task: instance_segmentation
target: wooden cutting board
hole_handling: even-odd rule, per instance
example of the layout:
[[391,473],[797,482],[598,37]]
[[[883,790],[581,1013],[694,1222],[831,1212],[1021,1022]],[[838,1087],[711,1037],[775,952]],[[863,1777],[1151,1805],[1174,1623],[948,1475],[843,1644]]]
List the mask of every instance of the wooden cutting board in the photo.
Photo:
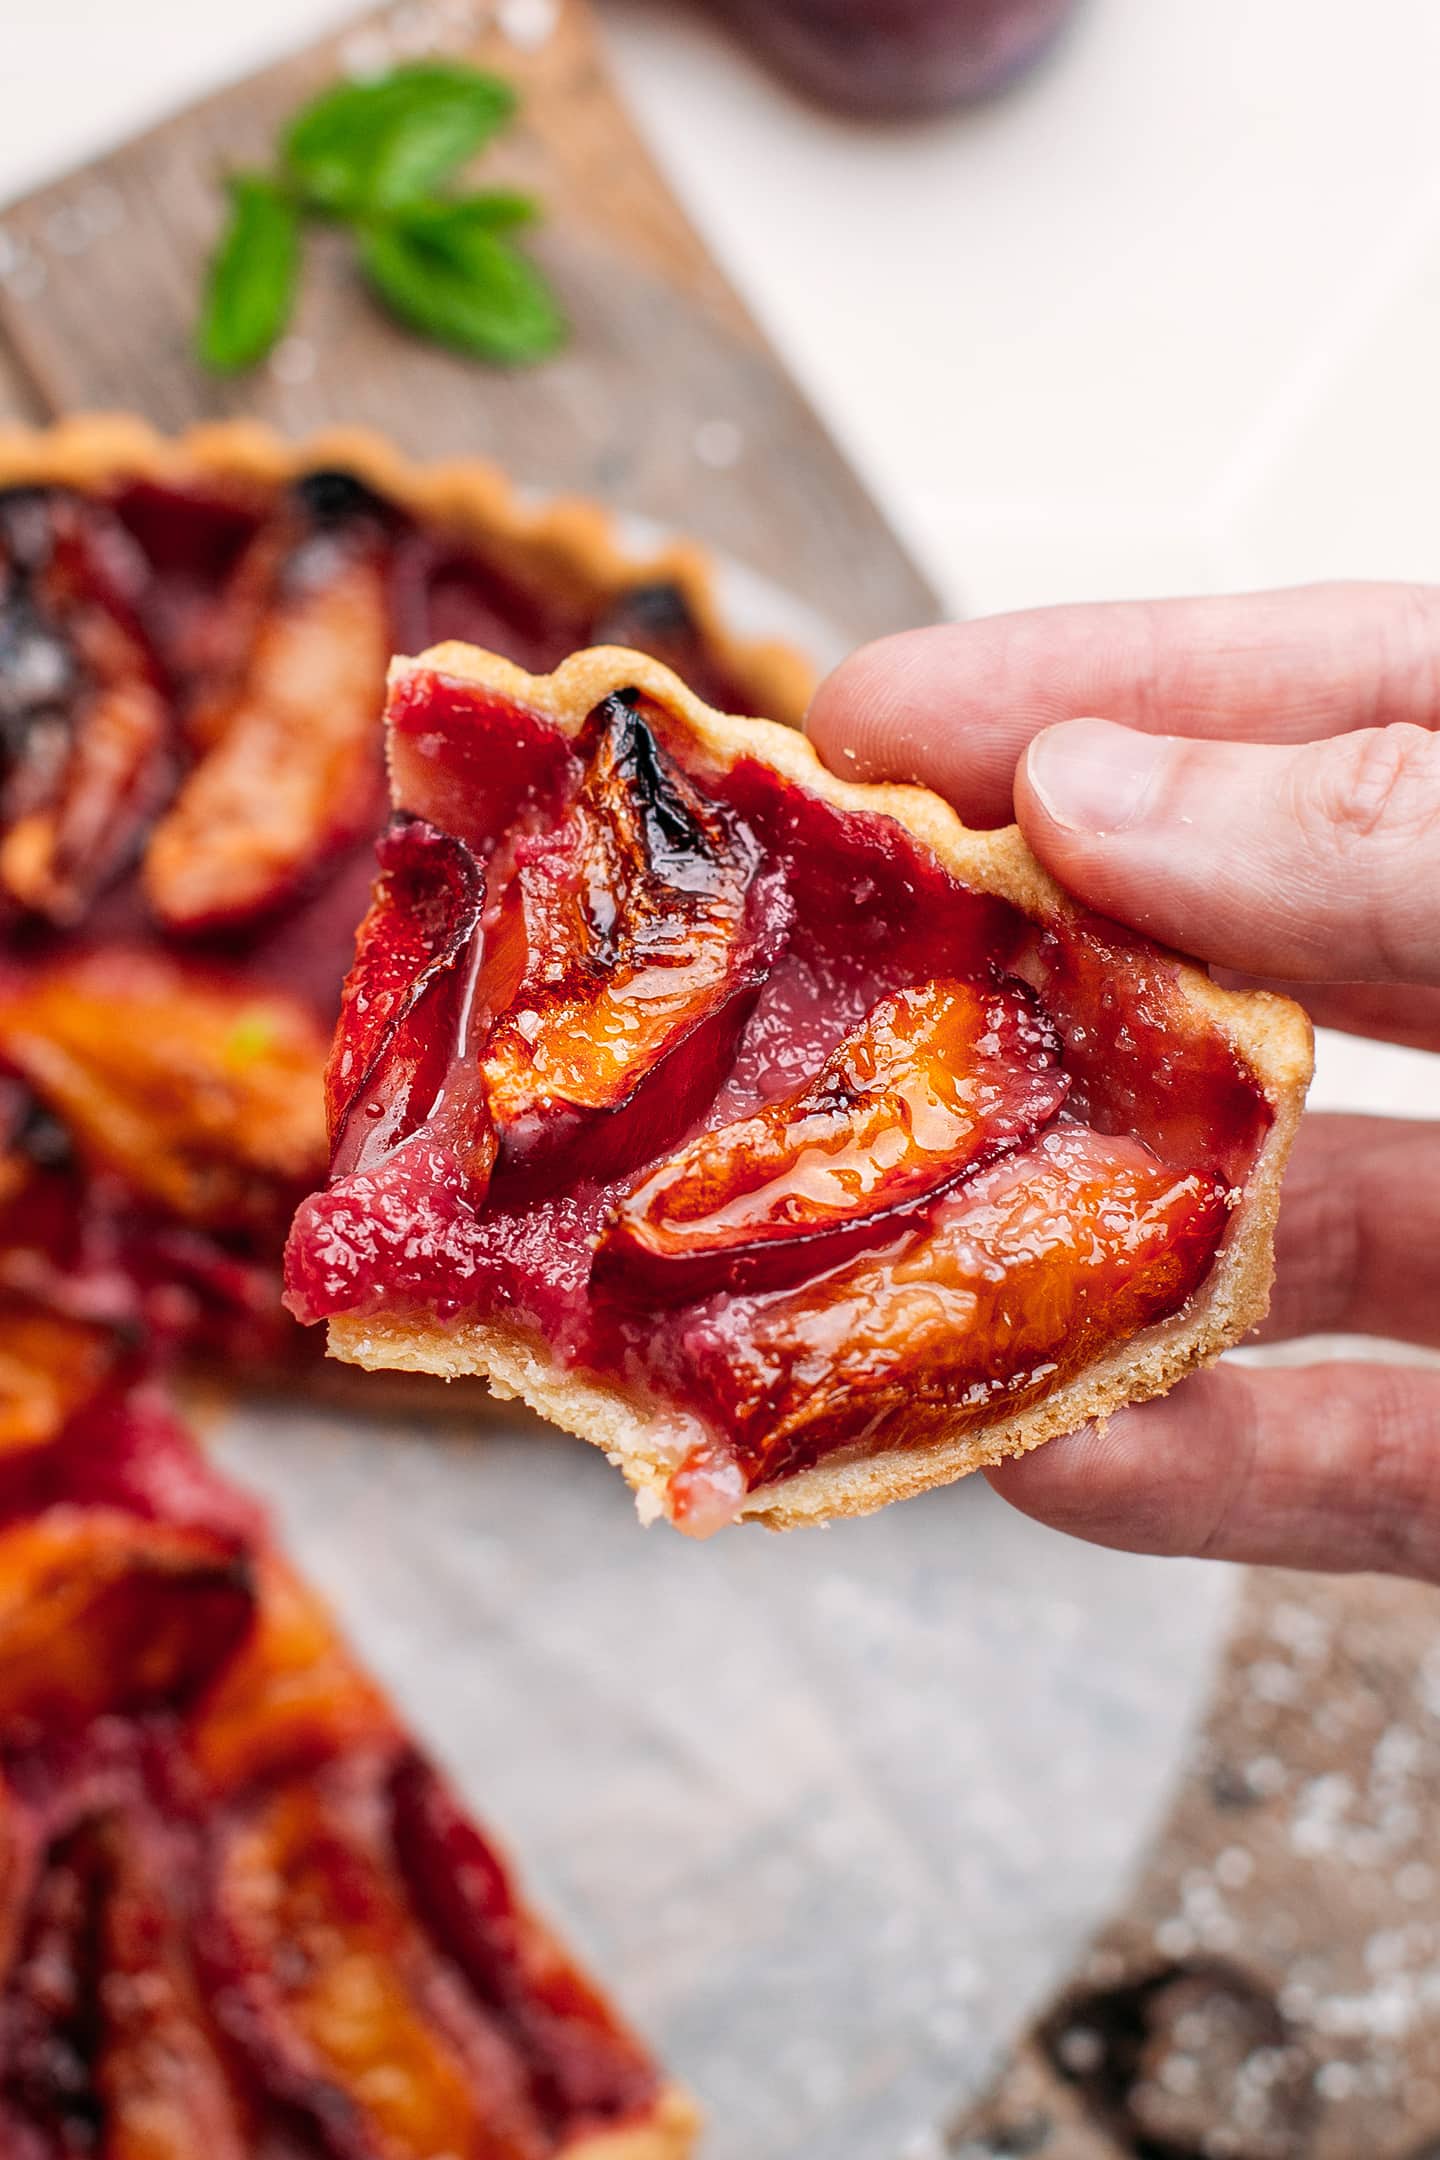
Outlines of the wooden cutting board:
[[[134,409],[165,430],[232,413],[255,414],[293,435],[339,421],[378,426],[414,455],[487,455],[539,490],[583,493],[688,533],[764,575],[855,641],[934,617],[939,605],[678,205],[630,122],[606,70],[587,0],[536,0],[482,8],[470,0],[406,0],[207,100],[9,209],[0,220],[0,416],[38,421],[75,409]],[[223,210],[216,179],[226,168],[266,163],[283,118],[340,70],[368,70],[424,50],[460,53],[502,71],[522,91],[522,119],[484,160],[485,177],[535,188],[549,213],[536,242],[575,327],[568,350],[541,368],[502,374],[435,350],[384,320],[358,287],[341,234],[315,232],[294,333],[266,366],[234,382],[207,378],[190,355],[191,328],[202,271]]]

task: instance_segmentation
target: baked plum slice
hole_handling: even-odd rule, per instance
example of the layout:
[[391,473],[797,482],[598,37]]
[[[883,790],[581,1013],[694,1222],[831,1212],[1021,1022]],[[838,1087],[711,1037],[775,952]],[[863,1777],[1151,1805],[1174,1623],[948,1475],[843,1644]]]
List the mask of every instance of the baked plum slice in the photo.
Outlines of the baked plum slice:
[[424,1758],[411,1751],[400,1760],[390,1783],[394,1848],[416,1910],[433,1940],[483,2001],[504,2017],[525,2065],[532,2102],[551,2129],[598,2130],[643,2112],[654,2095],[654,2071],[634,2037],[619,2026],[600,1993],[572,1962],[554,1936],[519,1900],[502,1861]]
[[535,1180],[584,1139],[588,1174],[624,1169],[670,1142],[711,1095],[787,920],[774,890],[759,877],[759,849],[744,823],[699,790],[665,752],[635,702],[615,696],[590,717],[570,801],[554,821],[525,820],[483,868],[471,846],[416,817],[402,819],[383,837],[373,906],[362,927],[328,1074],[335,1177],[372,1168],[422,1127],[464,1166],[471,1203],[483,1202],[492,1175]]
[[111,2160],[246,2160],[254,2153],[253,2123],[236,2092],[196,1993],[175,1913],[159,1884],[156,1858],[147,1866],[135,1828],[117,1811],[88,1816],[57,1838],[45,1854],[21,1922],[20,1946],[0,1999],[6,2050],[0,2082],[0,2122],[10,2133],[7,2156],[101,2152]]
[[486,918],[486,951],[478,992],[485,1035],[479,1061],[503,1168],[531,1169],[584,1133],[587,1173],[600,1177],[667,1143],[710,1097],[786,924],[777,888],[760,878],[761,852],[746,824],[691,780],[662,745],[639,701],[617,693],[596,706],[578,742],[584,777],[569,813],[556,827],[515,837]]
[[95,947],[0,976],[0,1061],[20,1077],[63,1127],[91,1168],[120,1177],[129,1190],[185,1221],[209,1228],[275,1229],[324,1164],[325,1140],[321,1087],[325,1039],[310,1010],[279,991],[260,992],[222,976],[210,977],[160,952]]
[[884,997],[806,1085],[742,1118],[701,1134],[650,1172],[622,1199],[597,1255],[601,1277],[669,1302],[689,1302],[720,1286],[754,1289],[816,1273],[892,1230],[895,1216],[933,1198],[967,1173],[1033,1137],[1059,1110],[1068,1089],[1057,1038],[1022,985],[938,979]]
[[243,1642],[192,1711],[187,1730],[187,1753],[206,1789],[217,1797],[333,1758],[350,1750],[394,1745],[398,1731],[394,1715],[378,1689],[348,1651],[325,1607],[274,1549],[262,1548],[253,1561],[254,1620]]
[[143,868],[144,891],[159,923],[172,932],[196,932],[243,923],[288,901],[340,849],[374,827],[382,801],[379,721],[391,638],[388,575],[395,515],[347,475],[316,474],[294,487],[285,508],[262,528],[234,572],[212,633],[211,672],[186,724],[196,762],[151,837]]
[[213,1995],[227,2037],[259,2091],[316,2128],[344,2124],[339,2150],[356,2160],[541,2160],[555,2148],[531,2101],[523,2064],[494,2019],[455,1984],[417,1925],[384,1849],[383,1802],[363,1764],[264,1790],[217,1827],[210,1908],[202,1926]]
[[1228,1220],[1228,1191],[1203,1172],[1176,1172],[1139,1141],[1064,1123],[960,1185],[920,1227],[796,1290],[731,1299],[693,1321],[682,1353],[725,1438],[700,1442],[670,1481],[674,1519],[700,1534],[731,1519],[748,1490],[847,1448],[875,1451],[901,1441],[906,1423],[944,1408],[952,1435],[1003,1405],[1017,1410],[1111,1347],[1180,1309],[1206,1275]]
[[252,1600],[249,1564],[230,1539],[201,1528],[147,1521],[121,1508],[56,1506],[0,1533],[0,1735],[10,1746],[50,1729],[76,1730],[102,1714],[185,1700],[223,1663],[251,1622]]
[[[382,836],[377,847],[379,873],[368,913],[362,922],[326,1075],[326,1099],[332,1142],[332,1177],[374,1166],[423,1123],[438,1103],[462,1043],[465,1002],[471,993],[485,894],[484,869],[468,846],[419,819],[402,819]],[[494,1159],[492,1130],[482,1105],[472,1127],[474,1165],[482,1191]]]
[[20,489],[0,494],[0,886],[18,908],[66,927],[83,919],[93,901],[134,859],[172,781],[171,705],[160,664],[138,620],[133,598],[143,576],[127,537],[103,509],[59,490]]

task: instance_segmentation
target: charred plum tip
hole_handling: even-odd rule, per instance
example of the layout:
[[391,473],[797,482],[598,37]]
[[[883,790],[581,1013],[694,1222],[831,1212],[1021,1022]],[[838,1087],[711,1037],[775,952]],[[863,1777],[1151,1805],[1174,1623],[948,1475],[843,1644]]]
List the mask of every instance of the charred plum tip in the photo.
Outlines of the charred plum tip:
[[[676,640],[693,635],[697,626],[688,598],[678,584],[668,579],[633,585],[619,594],[594,625],[595,643],[631,643],[639,639]],[[620,694],[633,699],[634,690]]]
[[340,468],[315,470],[305,474],[292,483],[292,497],[296,505],[317,527],[333,528],[364,519],[390,520],[395,515],[389,502],[358,477]]
[[705,884],[723,854],[733,850],[747,885],[753,876],[758,852],[749,831],[719,799],[698,793],[684,768],[671,761],[645,714],[641,694],[633,688],[612,693],[590,713],[577,746],[588,763],[593,784],[603,791],[617,787],[630,797],[638,813],[641,842],[650,870],[680,893],[692,889],[698,876]]

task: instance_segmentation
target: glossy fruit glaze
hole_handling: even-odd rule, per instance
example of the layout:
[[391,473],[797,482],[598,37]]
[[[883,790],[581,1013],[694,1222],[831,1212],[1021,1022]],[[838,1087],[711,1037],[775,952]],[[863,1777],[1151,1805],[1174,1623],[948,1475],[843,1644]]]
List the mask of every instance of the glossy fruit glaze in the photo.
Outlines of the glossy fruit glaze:
[[656,2105],[656,2068],[559,1942],[526,1907],[508,1867],[413,1744],[315,1600],[278,1555],[254,1507],[222,1482],[151,1391],[104,1389],[46,1432],[0,1441],[0,2150],[11,2160],[96,2153],[120,2160],[430,2160],[548,2160],[584,2137],[642,2123]]
[[881,814],[839,810],[754,758],[719,765],[675,717],[635,693],[606,698],[571,741],[542,718],[482,689],[417,668],[401,681],[390,712],[398,801],[331,1057],[332,1185],[301,1208],[288,1252],[289,1299],[298,1315],[463,1316],[542,1336],[567,1366],[635,1389],[675,1435],[669,1511],[689,1529],[712,1528],[758,1486],[827,1458],[903,1445],[943,1411],[950,1430],[1036,1401],[1107,1350],[1184,1306],[1207,1275],[1270,1118],[1265,1098],[1224,1037],[1182,1003],[1172,961],[1097,920],[1037,921],[956,881],[908,832]]
[[389,654],[448,636],[479,637],[531,667],[551,666],[580,639],[636,643],[699,671],[723,700],[740,694],[674,586],[649,583],[603,592],[557,570],[546,578],[403,510],[342,471],[316,471],[290,485],[118,483],[90,496],[59,488],[0,491],[0,1351],[41,1305],[105,1322],[119,1351],[129,1336],[271,1366],[303,1345],[280,1305],[278,1260],[295,1203],[325,1176],[322,1066],[386,814],[380,717]]

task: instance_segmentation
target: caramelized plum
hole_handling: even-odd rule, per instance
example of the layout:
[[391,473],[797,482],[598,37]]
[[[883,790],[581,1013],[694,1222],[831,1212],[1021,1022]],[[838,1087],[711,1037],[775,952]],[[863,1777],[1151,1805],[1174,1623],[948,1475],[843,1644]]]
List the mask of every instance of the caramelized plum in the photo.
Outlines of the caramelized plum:
[[206,981],[168,958],[119,950],[76,955],[0,985],[0,1056],[61,1119],[92,1166],[118,1174],[131,1189],[187,1220],[214,1226],[279,1227],[298,1194],[320,1174],[325,1148],[321,1080],[325,1040],[310,1013],[279,993],[263,995]]
[[[666,753],[635,700],[616,694],[593,712],[580,746],[586,761],[583,785],[568,817],[553,831],[517,839],[497,903],[487,914],[485,963],[478,990],[484,1017],[493,1016],[480,1061],[504,1166],[533,1163],[586,1130],[592,1176],[665,1143],[715,1090],[717,1064],[737,1034],[779,934],[773,897],[758,879],[760,852],[749,830],[717,800],[701,791]],[[658,1068],[684,1045],[684,1054],[660,1077]]]
[[530,2104],[521,2065],[489,2019],[458,1995],[418,1932],[380,1853],[358,1826],[356,1797],[327,1783],[309,1780],[266,1793],[219,1837],[211,1929],[219,2016],[260,2090],[312,2125],[344,2125],[342,2152],[356,2160],[540,2160],[553,2148]]
[[0,1300],[0,1492],[4,1484],[4,1471],[56,1436],[67,1419],[96,1389],[114,1361],[114,1340],[109,1330],[16,1298]]
[[253,2143],[194,1992],[175,1918],[151,1871],[140,1865],[138,1837],[114,1814],[84,1820],[49,1850],[25,1918],[22,1945],[0,2009],[7,2042],[2,2092],[13,2116],[60,2153],[100,2151],[114,2160],[247,2160]]
[[18,907],[65,926],[83,918],[93,900],[133,859],[171,781],[170,706],[157,661],[138,624],[127,588],[139,576],[123,537],[104,512],[60,492],[20,491],[0,499],[0,885]]
[[746,1491],[848,1445],[871,1450],[902,1443],[906,1422],[922,1406],[945,1408],[953,1431],[1003,1406],[1017,1409],[1141,1328],[1178,1310],[1205,1276],[1227,1221],[1227,1193],[1207,1175],[1170,1170],[1141,1143],[1062,1123],[1031,1146],[972,1177],[938,1205],[928,1224],[796,1291],[734,1299],[693,1322],[684,1347],[699,1389],[725,1439],[701,1443],[671,1483],[675,1520],[700,1533],[729,1518]]
[[180,1701],[211,1674],[235,1646],[250,1620],[249,1568],[231,1543],[211,1533],[148,1522],[121,1510],[59,1506],[0,1535],[0,1732],[11,1743],[39,1728],[74,1729],[107,1712]]
[[189,1754],[206,1784],[214,1790],[236,1789],[278,1772],[318,1763],[350,1747],[383,1743],[395,1735],[394,1719],[380,1693],[350,1657],[324,1607],[275,1553],[266,1551],[255,1564],[255,1620],[243,1644],[191,1715],[187,1743]]
[[116,1856],[94,1943],[103,1976],[98,1996],[102,2014],[93,2081],[106,2124],[105,2160],[247,2160],[254,2149],[246,2118],[199,2002],[176,1917],[153,1874],[122,1846]]
[[[370,908],[357,934],[357,950],[325,1079],[333,1149],[332,1176],[373,1165],[424,1122],[441,1094],[461,1037],[484,898],[484,874],[469,847],[419,820],[405,820],[389,829],[378,845],[379,874]],[[479,1165],[482,1190],[491,1163]]]
[[893,1234],[895,1214],[933,1197],[968,1172],[1030,1139],[1059,1109],[1068,1088],[1055,1039],[1020,986],[940,980],[910,987],[878,1002],[864,1022],[799,1090],[743,1118],[702,1134],[662,1163],[622,1199],[596,1262],[612,1280],[671,1301],[688,1302],[719,1286],[757,1288],[817,1273],[857,1246]]
[[390,526],[383,509],[352,482],[349,489],[297,491],[288,517],[260,534],[237,570],[229,604],[232,663],[190,719],[201,756],[150,841],[144,865],[144,891],[163,926],[187,932],[244,921],[289,899],[329,856],[374,825],[381,802],[379,715],[391,640],[387,572]]
[[26,1911],[19,1915],[19,1942],[0,2002],[5,2046],[0,2062],[0,2122],[16,2142],[24,2132],[35,2142],[20,2146],[21,2153],[73,2155],[97,2149],[103,2126],[103,2108],[93,2080],[93,2061],[100,2023],[99,1970],[94,1948],[106,1886],[105,1825],[90,1821],[62,1836],[47,1852]]
[[552,1934],[519,1903],[502,1862],[424,1759],[412,1753],[403,1758],[391,1781],[395,1851],[423,1925],[480,1997],[504,2016],[526,2064],[532,2100],[550,2128],[596,2129],[639,2112],[655,2096],[656,2074],[635,2039],[619,2025],[601,1995],[576,1967]]

